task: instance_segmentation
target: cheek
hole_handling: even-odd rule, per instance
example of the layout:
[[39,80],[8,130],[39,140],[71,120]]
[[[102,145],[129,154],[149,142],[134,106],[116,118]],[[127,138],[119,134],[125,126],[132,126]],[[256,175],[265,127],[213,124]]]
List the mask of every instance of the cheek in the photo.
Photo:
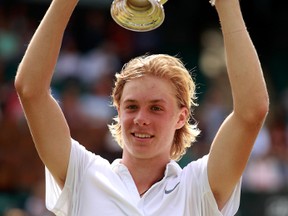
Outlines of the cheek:
[[167,116],[167,117],[162,119],[161,121],[159,118],[158,123],[158,125],[161,129],[166,135],[167,136],[169,136],[171,133],[172,137],[173,135],[178,128],[177,127],[178,118],[175,117],[175,115],[169,115],[171,116]]
[[122,131],[124,128],[124,130],[130,126],[133,122],[133,117],[129,115],[125,114],[123,115],[120,116],[122,117],[119,117],[120,124],[122,128]]
[[163,132],[163,134],[170,133],[173,131],[173,126],[172,128],[173,121],[170,120],[172,119],[167,118],[169,119],[165,119],[157,118],[159,119],[155,119],[154,123],[155,121],[156,130],[158,130],[159,132],[159,130]]

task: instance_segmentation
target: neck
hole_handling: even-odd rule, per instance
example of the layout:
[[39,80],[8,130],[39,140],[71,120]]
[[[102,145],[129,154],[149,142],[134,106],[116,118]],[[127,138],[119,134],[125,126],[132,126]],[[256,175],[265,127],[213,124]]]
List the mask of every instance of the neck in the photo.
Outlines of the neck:
[[128,169],[132,176],[136,186],[141,197],[153,184],[154,184],[159,181],[164,177],[164,174],[166,167],[170,160],[168,159],[162,160],[158,158],[153,159],[149,158],[150,159],[144,159],[134,158],[128,157],[123,154],[122,162]]

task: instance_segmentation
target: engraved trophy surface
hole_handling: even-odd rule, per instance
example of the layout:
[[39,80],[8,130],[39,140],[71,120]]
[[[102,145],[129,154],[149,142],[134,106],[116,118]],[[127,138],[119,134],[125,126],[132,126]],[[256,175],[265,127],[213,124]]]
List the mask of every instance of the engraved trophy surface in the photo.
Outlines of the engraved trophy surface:
[[115,22],[124,28],[130,30],[134,31],[141,32],[149,31],[155,29],[160,26],[163,22],[165,17],[164,9],[163,8],[163,4],[167,2],[167,0],[113,0],[111,7],[111,15]]

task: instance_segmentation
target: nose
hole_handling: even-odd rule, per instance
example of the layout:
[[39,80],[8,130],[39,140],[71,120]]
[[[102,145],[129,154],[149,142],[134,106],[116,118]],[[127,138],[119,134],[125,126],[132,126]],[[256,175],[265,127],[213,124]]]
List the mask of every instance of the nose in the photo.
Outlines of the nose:
[[141,126],[145,126],[150,124],[149,114],[144,110],[139,110],[135,116],[134,120],[134,124]]

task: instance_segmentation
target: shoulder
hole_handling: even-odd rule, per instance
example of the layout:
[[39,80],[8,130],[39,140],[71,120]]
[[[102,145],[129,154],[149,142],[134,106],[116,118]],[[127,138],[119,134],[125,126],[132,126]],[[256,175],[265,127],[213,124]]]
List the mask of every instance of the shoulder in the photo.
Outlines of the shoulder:
[[207,167],[208,159],[208,155],[206,155],[196,160],[191,162],[186,166],[183,169],[181,176],[181,180],[186,186],[189,190],[196,192],[199,194],[203,194],[210,190],[210,188],[208,178]]
[[73,139],[72,140],[71,150],[69,162],[69,167],[73,167],[75,166],[81,168],[82,170],[92,165],[100,166],[109,167],[110,165],[109,161],[94,153],[86,149],[86,147],[82,145],[77,141]]
[[196,160],[190,162],[187,166],[183,168],[183,171],[186,172],[192,173],[196,175],[202,174],[206,174],[204,173],[207,172],[208,157],[209,157],[208,155],[204,155],[204,156]]

